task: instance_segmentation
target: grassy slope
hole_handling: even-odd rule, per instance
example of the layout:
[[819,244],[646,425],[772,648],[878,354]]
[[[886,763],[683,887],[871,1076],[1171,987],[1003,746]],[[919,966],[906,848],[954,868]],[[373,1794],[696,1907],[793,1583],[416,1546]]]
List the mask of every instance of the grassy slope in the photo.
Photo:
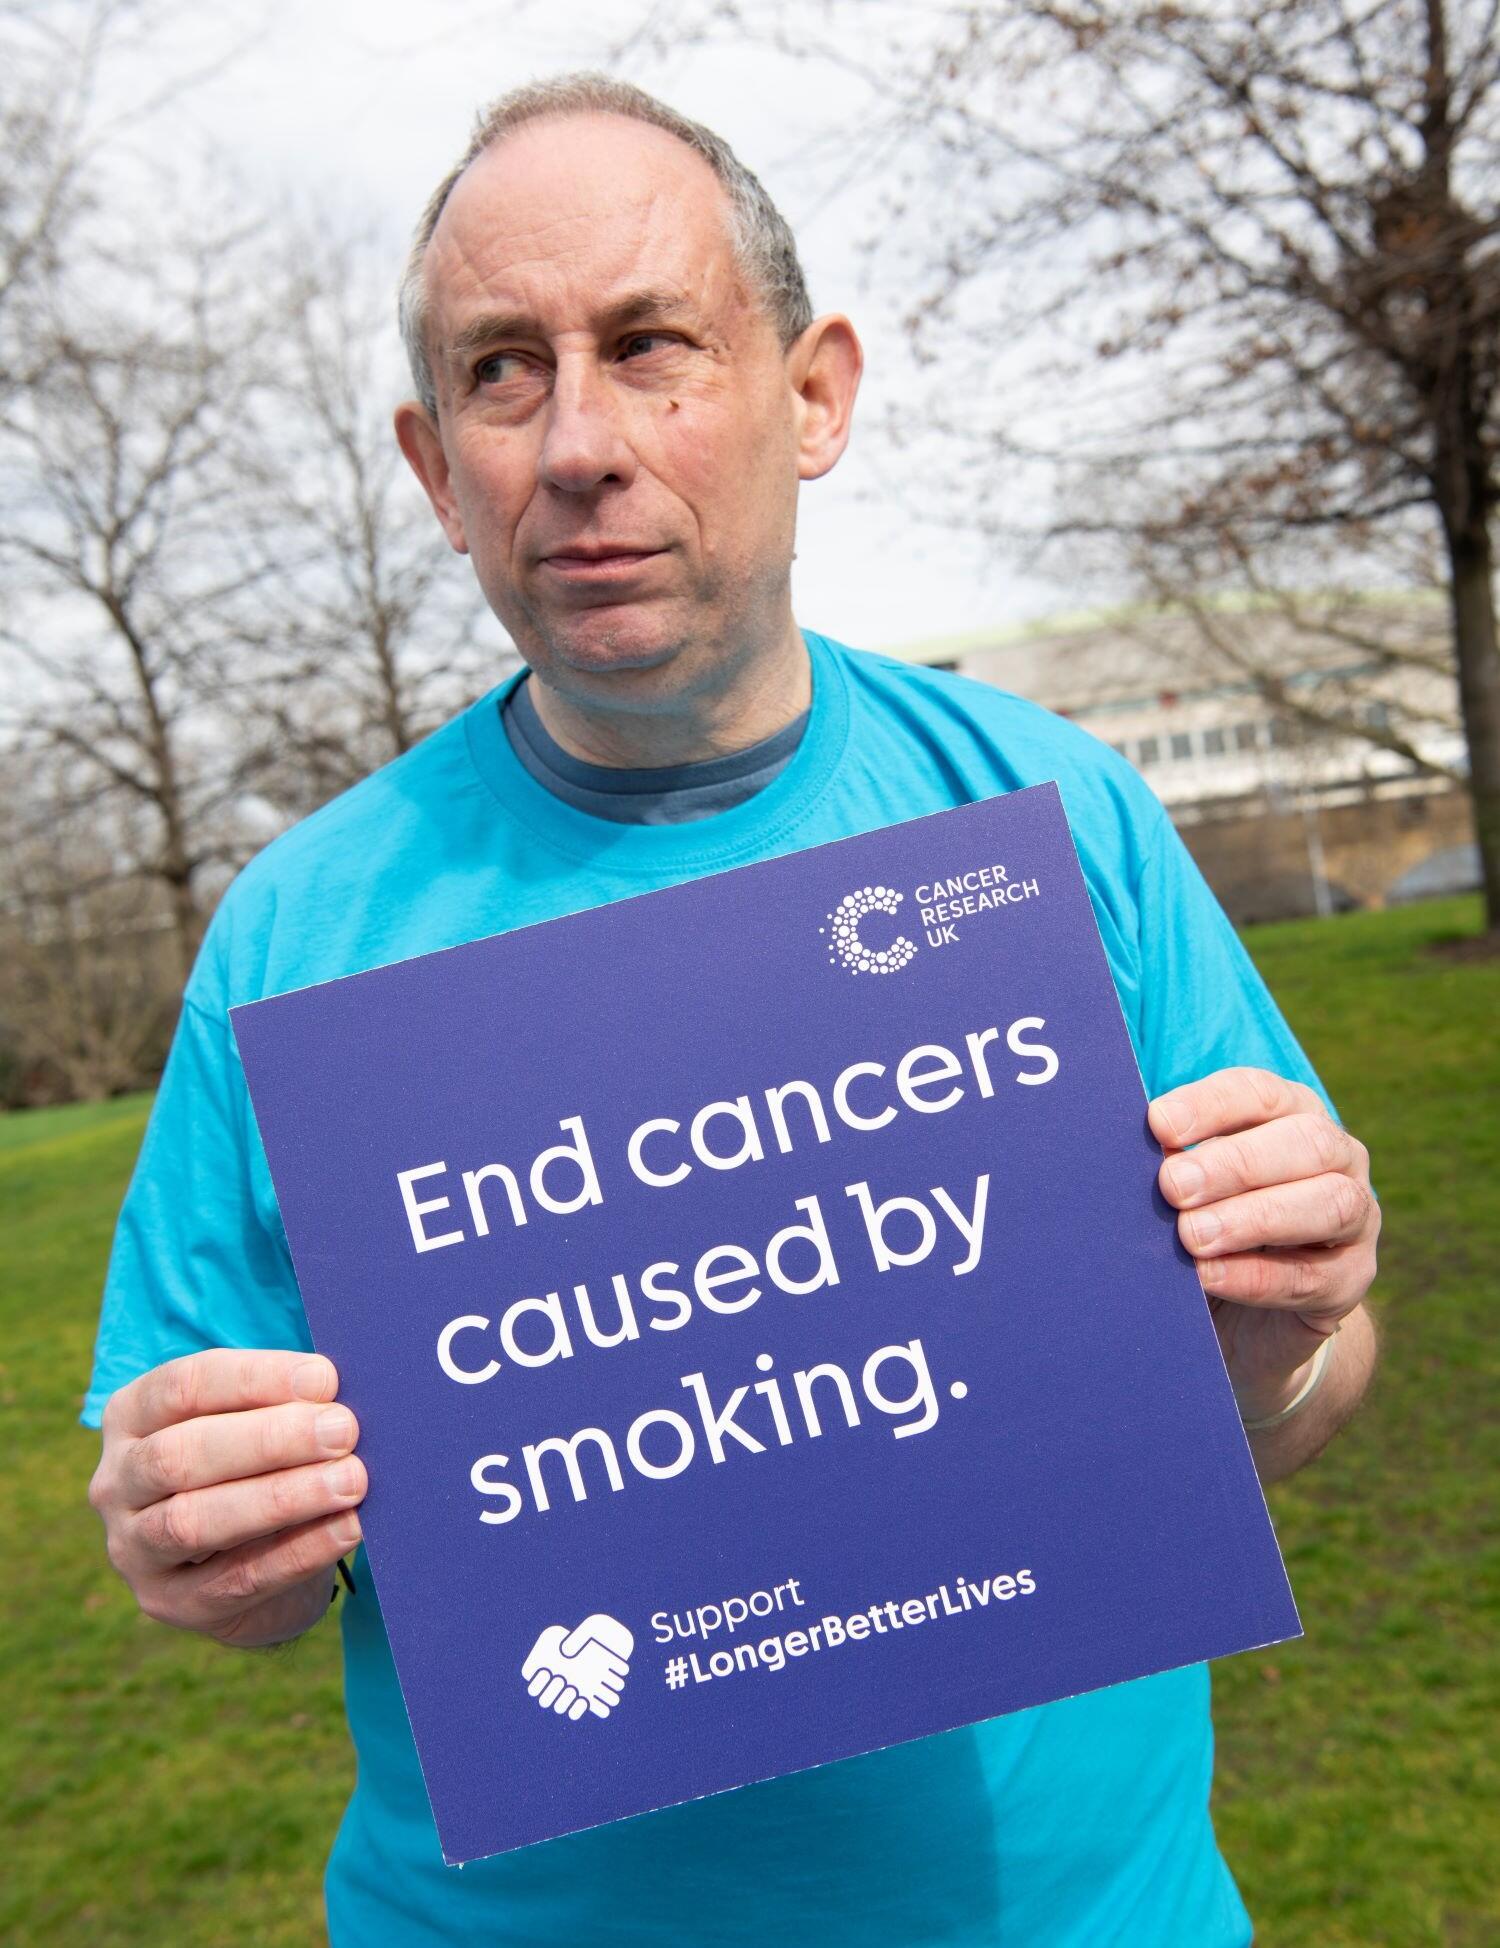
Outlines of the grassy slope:
[[[1305,1642],[1216,1667],[1220,1835],[1269,1948],[1413,1948],[1500,1938],[1500,1908],[1484,1860],[1495,1855],[1494,1666],[1486,1651],[1481,1601],[1494,1595],[1494,1546],[1484,1558],[1485,1483],[1496,1480],[1485,1270],[1499,1262],[1500,1065],[1494,1036],[1500,968],[1446,963],[1422,952],[1430,937],[1474,925],[1472,903],[1450,902],[1401,913],[1259,930],[1250,944],[1349,1122],[1370,1140],[1387,1221],[1381,1294],[1387,1358],[1372,1404],[1317,1467],[1272,1498],[1308,1634]],[[0,1392],[9,1437],[0,1445],[0,1550],[10,1569],[0,1621],[0,1669],[6,1673],[0,1773],[8,1782],[0,1938],[20,1944],[301,1944],[321,1939],[320,1868],[353,1773],[339,1702],[337,1632],[325,1627],[288,1651],[239,1657],[144,1622],[104,1561],[97,1522],[82,1499],[97,1441],[75,1424],[110,1229],[145,1119],[143,1098],[101,1107],[0,1118],[0,1216],[7,1248]]]
[[0,1633],[6,1704],[0,1724],[0,1777],[6,1780],[0,1939],[15,1944],[147,1944],[160,1948],[229,1943],[312,1944],[322,1939],[320,1868],[353,1776],[352,1757],[343,1727],[337,1631],[325,1627],[289,1650],[240,1657],[145,1621],[106,1562],[99,1523],[84,1499],[98,1440],[75,1419],[89,1368],[99,1286],[116,1211],[139,1141],[148,1102],[141,1097],[121,1115],[95,1109],[35,1113],[36,1142],[19,1141],[32,1115],[0,1119],[0,1219],[9,1260],[3,1298],[3,1403],[8,1436],[0,1446],[0,1555],[8,1566]]
[[1313,1469],[1272,1492],[1272,1505],[1307,1633],[1304,1643],[1221,1664],[1215,1674],[1220,1761],[1217,1809],[1220,1837],[1270,1948],[1491,1943],[1500,1938],[1496,1820],[1496,1478],[1494,1279],[1500,1260],[1500,965],[1456,963],[1422,950],[1431,939],[1474,926],[1474,904],[1458,900],[1392,913],[1256,930],[1250,947],[1349,1124],[1368,1140],[1385,1219],[1377,1297],[1385,1340],[1382,1371],[1363,1413]]

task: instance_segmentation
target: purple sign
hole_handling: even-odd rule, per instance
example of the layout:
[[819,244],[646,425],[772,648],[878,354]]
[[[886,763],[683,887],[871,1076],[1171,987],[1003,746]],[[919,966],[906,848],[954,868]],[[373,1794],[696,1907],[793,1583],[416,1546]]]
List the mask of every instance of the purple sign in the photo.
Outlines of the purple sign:
[[366,1545],[446,1858],[460,1862],[1297,1633],[1297,1617],[1199,1284],[1158,1194],[1143,1090],[1056,787],[1045,785],[256,1003],[233,1018],[314,1338],[361,1422]]

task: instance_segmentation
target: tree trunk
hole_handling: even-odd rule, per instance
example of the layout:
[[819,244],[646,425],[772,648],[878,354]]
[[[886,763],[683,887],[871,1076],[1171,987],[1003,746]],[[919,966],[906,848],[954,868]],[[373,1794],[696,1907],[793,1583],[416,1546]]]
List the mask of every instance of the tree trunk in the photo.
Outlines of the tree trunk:
[[[1492,495],[1483,431],[1484,417],[1467,322],[1477,315],[1464,248],[1460,247],[1440,277],[1428,277],[1424,294],[1430,316],[1445,321],[1457,341],[1431,363],[1436,501],[1442,519],[1450,565],[1450,593],[1460,704],[1470,763],[1470,788],[1480,860],[1487,933],[1500,935],[1500,654],[1497,643],[1489,517]],[[1465,234],[1465,217],[1453,197],[1452,168],[1455,134],[1446,19],[1442,0],[1427,0],[1424,9],[1427,55],[1422,133],[1430,210],[1456,237]]]
[[191,886],[191,870],[175,859],[164,874],[168,884],[176,955],[183,985],[190,976],[202,935],[202,918]]
[[1493,557],[1487,523],[1482,509],[1464,531],[1447,531],[1451,570],[1451,600],[1461,708],[1470,758],[1470,785],[1485,901],[1486,929],[1500,935],[1500,648],[1497,644]]

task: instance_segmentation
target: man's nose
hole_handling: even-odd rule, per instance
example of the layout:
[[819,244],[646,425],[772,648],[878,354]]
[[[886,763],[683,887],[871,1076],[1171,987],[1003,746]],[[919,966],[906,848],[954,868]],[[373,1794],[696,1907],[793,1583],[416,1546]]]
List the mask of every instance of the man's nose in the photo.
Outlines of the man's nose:
[[622,404],[606,373],[592,357],[559,360],[547,413],[546,427],[539,462],[539,475],[546,484],[566,493],[586,493],[608,482],[627,486],[635,471],[635,456],[625,428]]

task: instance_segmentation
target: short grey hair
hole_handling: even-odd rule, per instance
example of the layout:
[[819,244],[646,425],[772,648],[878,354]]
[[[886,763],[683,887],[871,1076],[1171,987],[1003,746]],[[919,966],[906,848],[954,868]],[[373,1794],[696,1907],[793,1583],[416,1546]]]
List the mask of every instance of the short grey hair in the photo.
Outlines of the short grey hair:
[[785,349],[812,323],[812,308],[792,232],[756,176],[740,162],[727,142],[703,125],[686,118],[635,85],[599,73],[579,72],[520,87],[499,98],[478,114],[468,149],[431,195],[415,231],[399,290],[399,324],[418,397],[435,420],[437,412],[436,390],[427,344],[429,313],[424,264],[426,252],[450,193],[466,169],[501,137],[526,123],[577,114],[602,113],[629,118],[667,131],[705,159],[728,197],[730,240],[735,262],[751,291],[761,300]]

